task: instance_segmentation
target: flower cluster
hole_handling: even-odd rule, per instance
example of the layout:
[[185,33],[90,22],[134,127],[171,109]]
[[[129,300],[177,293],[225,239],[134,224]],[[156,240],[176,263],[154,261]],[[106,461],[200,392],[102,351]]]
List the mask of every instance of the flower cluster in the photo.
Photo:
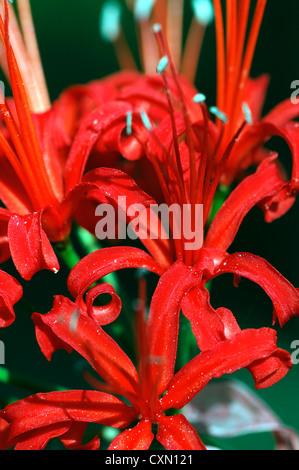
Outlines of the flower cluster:
[[[93,234],[97,221],[95,209],[101,204],[110,204],[133,230],[139,243],[133,246],[107,240],[107,244],[74,263],[68,277],[68,289],[74,301],[57,294],[51,312],[33,314],[37,343],[49,362],[56,350],[76,351],[87,361],[99,379],[89,372],[84,375],[93,389],[38,393],[8,405],[0,413],[0,448],[44,449],[51,439],[57,438],[69,449],[100,449],[100,438],[96,437],[86,444],[82,443],[89,422],[119,430],[108,449],[129,450],[147,450],[155,440],[168,450],[202,450],[207,448],[184,414],[184,407],[213,379],[245,368],[250,372],[258,389],[269,387],[283,379],[292,366],[290,354],[277,346],[277,333],[273,328],[241,329],[232,311],[224,307],[214,309],[210,301],[209,285],[218,275],[233,273],[235,286],[244,277],[261,286],[273,303],[273,325],[277,319],[282,328],[292,317],[299,316],[299,291],[266,260],[252,253],[243,252],[231,253],[230,248],[246,215],[257,205],[263,210],[266,224],[282,217],[293,205],[299,188],[298,123],[299,107],[286,100],[262,118],[261,113],[268,84],[268,76],[251,79],[249,74],[267,0],[226,1],[225,16],[221,1],[193,0],[194,15],[183,53],[181,46],[182,1],[131,2],[141,37],[140,47],[143,72],[137,71],[120,25],[118,4],[107,2],[102,11],[102,35],[115,45],[116,53],[126,70],[101,80],[67,89],[51,105],[44,79],[28,0],[17,2],[22,34],[12,5],[3,0],[0,19],[1,65],[11,85],[13,98],[1,101],[0,154],[0,262],[12,259],[19,276],[28,281],[40,270],[60,271],[59,257],[70,243],[73,222]],[[121,290],[109,283],[112,274],[125,270],[139,270],[138,302],[131,319],[135,324],[136,358],[130,358],[110,332],[124,309]],[[206,97],[195,88],[193,81],[204,32],[215,14],[217,58],[217,106],[208,106]],[[153,212],[153,205],[189,207],[191,226],[203,228],[202,243],[187,249],[187,237],[179,228],[182,222],[174,214],[170,221],[170,236],[165,238],[162,218]],[[9,274],[0,270],[0,327],[7,327],[15,320],[14,306],[23,295],[22,285]],[[179,328],[182,317],[189,320],[198,352],[181,366],[177,366]],[[288,179],[277,154],[267,149],[265,144],[277,134],[285,140],[292,152],[292,173]],[[146,271],[154,273],[158,280],[147,311]],[[99,306],[99,298],[104,294],[111,296],[108,304]],[[138,224],[129,206],[139,207]],[[149,232],[144,228],[148,219],[156,221]],[[202,207],[200,223],[196,210],[198,204]],[[249,19],[253,2],[255,6],[251,25]]]

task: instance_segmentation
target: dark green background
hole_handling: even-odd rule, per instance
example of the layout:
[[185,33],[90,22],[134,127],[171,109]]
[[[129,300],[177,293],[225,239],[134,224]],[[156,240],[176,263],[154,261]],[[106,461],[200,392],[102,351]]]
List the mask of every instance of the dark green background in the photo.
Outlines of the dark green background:
[[[118,69],[113,49],[101,40],[98,33],[99,14],[101,2],[97,0],[31,0],[43,62],[51,97],[55,99],[64,88],[72,84],[83,83],[102,77]],[[0,338],[6,344],[6,366],[13,371],[72,388],[86,387],[80,373],[80,361],[76,362],[64,352],[58,353],[50,364],[44,358],[35,342],[33,326],[30,317],[32,311],[47,312],[51,307],[54,294],[66,293],[65,283],[67,271],[63,269],[56,277],[46,272],[37,274],[31,283],[25,283],[25,298],[17,309],[17,320],[10,328],[0,331]],[[299,52],[297,0],[269,0],[252,69],[253,78],[265,72],[272,76],[265,112],[281,101],[291,95],[290,83],[294,80],[299,80]],[[299,287],[299,252],[298,245],[299,223],[298,219],[299,201],[286,216],[270,225],[265,225],[261,212],[257,209],[248,215],[230,251],[248,251],[264,257],[295,285]],[[232,285],[232,277],[226,276],[216,280],[211,294],[214,307],[225,306],[232,309],[242,327],[252,327],[271,326],[272,304],[259,287],[243,280],[237,290]],[[267,401],[285,423],[299,430],[299,365],[295,365],[286,378],[274,387],[259,392],[260,396]],[[197,87],[207,95],[210,103],[215,101],[215,50],[214,29],[213,24],[207,31],[197,79]],[[291,352],[290,345],[293,340],[299,339],[299,318],[291,320],[282,330],[278,327],[278,344]],[[244,449],[263,448],[272,444],[272,438],[268,436],[229,440],[226,445]],[[289,169],[291,165],[290,152],[285,144],[278,139],[273,139],[271,144],[274,149],[278,149],[283,160]],[[28,395],[28,391],[3,386],[0,400],[10,393],[17,397]],[[130,43],[136,51],[135,36],[132,27],[132,19],[127,15],[125,26]],[[252,379],[247,372],[240,372],[234,376],[243,379],[253,387]],[[132,281],[127,287],[131,296],[135,295],[136,282]],[[9,261],[4,267],[15,276],[15,271]],[[186,8],[188,25],[189,8]]]

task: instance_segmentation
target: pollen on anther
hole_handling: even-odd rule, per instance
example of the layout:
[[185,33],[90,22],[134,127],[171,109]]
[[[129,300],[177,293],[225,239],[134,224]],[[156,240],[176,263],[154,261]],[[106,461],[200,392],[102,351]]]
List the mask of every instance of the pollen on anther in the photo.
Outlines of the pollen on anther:
[[128,111],[126,117],[126,131],[127,135],[131,135],[132,133],[132,119],[133,121],[132,111]]

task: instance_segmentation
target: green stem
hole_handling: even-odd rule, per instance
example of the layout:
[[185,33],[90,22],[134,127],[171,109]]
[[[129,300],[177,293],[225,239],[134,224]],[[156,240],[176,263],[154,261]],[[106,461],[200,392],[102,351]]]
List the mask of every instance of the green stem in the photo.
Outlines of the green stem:
[[31,393],[37,393],[41,392],[45,393],[55,391],[63,391],[67,389],[60,386],[54,385],[41,381],[23,376],[24,375],[17,374],[3,367],[0,367],[0,382],[11,385],[19,387],[28,391]]

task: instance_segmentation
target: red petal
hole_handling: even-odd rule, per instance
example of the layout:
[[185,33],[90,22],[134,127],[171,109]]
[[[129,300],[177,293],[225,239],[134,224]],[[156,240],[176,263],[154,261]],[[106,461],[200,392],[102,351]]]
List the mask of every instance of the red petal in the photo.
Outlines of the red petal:
[[120,122],[125,128],[127,112],[132,110],[131,105],[123,102],[115,102],[117,101],[105,104],[90,114],[83,122],[75,138],[67,161],[65,173],[66,192],[67,192],[78,184],[82,178],[87,161],[93,147],[98,140],[110,126],[115,125]]
[[[87,313],[100,325],[106,325],[116,320],[120,313],[122,307],[121,300],[115,292],[114,288],[109,284],[103,283],[98,285],[97,285],[89,290],[86,296],[86,301]],[[100,307],[92,306],[97,297],[103,294],[109,294],[111,297],[111,301],[104,306],[98,306]]]
[[108,450],[148,450],[154,438],[154,436],[151,430],[152,425],[150,421],[142,420],[135,427],[122,432],[121,434],[116,437],[110,445]]
[[10,443],[9,447],[15,446],[14,447],[15,450],[43,450],[51,439],[59,437],[69,430],[71,424],[67,423],[56,423],[45,427],[41,430],[37,429],[37,430],[30,431],[21,435]]
[[160,401],[164,409],[175,407],[179,409],[186,405],[212,378],[218,378],[225,374],[234,372],[240,369],[251,366],[256,361],[270,357],[278,351],[276,344],[276,332],[268,328],[264,328],[257,330],[250,329],[242,331],[234,336],[230,339],[220,342],[216,346],[209,350],[201,353],[188,363],[174,376],[169,385],[168,391]]
[[8,230],[9,245],[12,258],[17,269],[24,279],[30,280],[35,273],[41,270],[46,269],[56,272],[59,270],[59,263],[51,245],[42,227],[41,220],[41,212],[23,216],[13,215],[9,221]]
[[74,267],[69,276],[68,281],[68,288],[73,297],[76,298],[85,291],[95,282],[110,273],[122,269],[135,268],[146,269],[157,274],[162,275],[163,271],[151,256],[139,249],[132,247],[114,247],[110,248],[104,248],[92,253],[84,258]]
[[[1,417],[10,422],[9,435],[8,437],[10,445],[17,445],[20,441],[20,449],[24,445],[23,442],[29,440],[31,446],[38,448],[45,445],[49,439],[56,436],[60,436],[70,429],[73,423],[97,423],[118,428],[127,427],[133,419],[132,409],[126,405],[118,398],[103,392],[79,390],[77,391],[54,392],[45,394],[38,394],[7,406],[1,413]],[[70,438],[70,435],[65,435],[66,439]]]
[[[267,92],[269,85],[270,79],[269,75],[265,74],[255,79],[249,78],[246,84],[246,88],[245,88],[243,101],[247,103],[250,109],[252,114],[253,122],[257,122],[260,120]],[[240,125],[243,123],[241,122],[238,124]],[[244,117],[240,118],[244,120]],[[237,128],[240,126],[236,126]]]
[[165,449],[170,450],[206,450],[206,448],[202,442],[198,435],[194,429],[184,416],[182,414],[169,417],[162,416],[158,420],[158,432],[156,437],[158,441],[162,444]]
[[[60,346],[66,344],[74,349],[86,359],[105,381],[115,389],[117,393],[137,395],[138,391],[138,378],[136,370],[134,366],[128,357],[117,344],[96,322],[80,309],[78,305],[61,296],[56,296],[54,303],[53,310],[49,313],[45,315],[34,314],[32,318],[37,327],[37,339],[43,338],[40,344],[48,357],[52,354],[54,347],[59,346],[59,342],[53,340],[53,333],[60,341]],[[48,329],[40,327],[40,322],[50,328],[51,332],[47,340]]]
[[5,420],[0,417],[0,450],[4,450],[8,448],[7,441],[9,430],[9,423]]
[[294,288],[290,282],[288,281],[265,260],[259,257],[249,253],[235,253],[226,257],[224,262],[219,265],[214,272],[213,277],[217,276],[224,273],[233,273],[239,276],[245,277],[257,283],[262,287],[272,300],[274,308],[274,322],[277,316],[281,327],[291,318],[299,315],[299,290]]
[[22,184],[17,176],[15,172],[5,157],[0,156],[0,198],[4,205],[12,212],[22,215],[32,212],[33,208],[32,203]]
[[[230,310],[222,307],[214,310],[210,304],[208,291],[202,287],[196,287],[185,297],[183,307],[183,312],[189,319],[199,347],[200,351],[206,351],[214,347],[217,343],[226,339],[230,339],[240,332],[241,330],[234,316]],[[291,366],[289,353],[285,351],[278,349],[271,357],[258,361],[247,369],[252,373],[257,388],[263,388],[268,387],[275,383],[285,376]]]
[[6,327],[10,325],[14,320],[15,316],[13,308],[14,304],[18,302],[22,296],[23,290],[21,286],[18,281],[8,274],[0,270],[0,327]]
[[299,107],[298,103],[294,104],[291,99],[287,99],[279,104],[265,116],[264,115],[263,121],[269,123],[276,125],[276,126],[280,126],[290,121],[299,116]]
[[206,247],[213,247],[225,251],[227,250],[233,241],[240,226],[244,218],[251,209],[258,203],[268,197],[278,192],[285,184],[281,179],[276,164],[272,162],[273,158],[270,157],[267,161],[262,163],[255,174],[247,177],[238,185],[218,211],[211,225],[206,237],[205,244]]

